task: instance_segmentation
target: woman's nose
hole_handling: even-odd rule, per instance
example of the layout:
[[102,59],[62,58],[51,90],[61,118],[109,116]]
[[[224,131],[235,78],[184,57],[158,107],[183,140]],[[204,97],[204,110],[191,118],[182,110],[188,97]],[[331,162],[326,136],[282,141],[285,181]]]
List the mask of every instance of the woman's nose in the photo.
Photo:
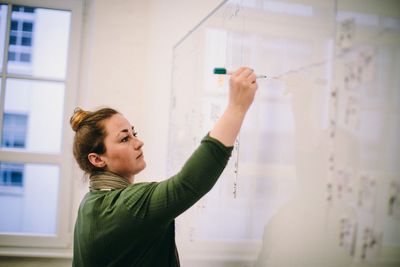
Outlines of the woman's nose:
[[144,144],[140,139],[136,138],[134,138],[134,146],[136,150],[138,150],[142,148]]

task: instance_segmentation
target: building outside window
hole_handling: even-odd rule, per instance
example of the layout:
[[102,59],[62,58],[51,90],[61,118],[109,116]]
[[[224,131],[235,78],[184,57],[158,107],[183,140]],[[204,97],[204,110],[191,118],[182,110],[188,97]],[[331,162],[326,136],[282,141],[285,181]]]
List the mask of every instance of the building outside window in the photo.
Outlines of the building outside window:
[[24,174],[23,165],[21,164],[0,163],[0,173],[1,177],[0,182],[0,187],[2,186],[6,186],[23,187],[23,176]]
[[21,114],[3,113],[3,130],[2,143],[2,147],[17,148],[25,148],[26,140],[27,128],[27,124],[28,116],[25,114]]
[[33,41],[33,33],[35,17],[35,8],[30,7],[18,6],[12,6],[12,12],[11,29],[10,33],[8,58],[9,62],[27,63],[31,62],[32,47]]
[[[3,130],[2,147],[15,148],[25,148],[26,139],[27,121],[27,115],[23,114],[17,114],[3,113]],[[4,163],[0,163],[0,187],[5,186],[12,186],[23,187],[24,168],[23,164]],[[5,192],[0,192],[0,199],[1,195]]]

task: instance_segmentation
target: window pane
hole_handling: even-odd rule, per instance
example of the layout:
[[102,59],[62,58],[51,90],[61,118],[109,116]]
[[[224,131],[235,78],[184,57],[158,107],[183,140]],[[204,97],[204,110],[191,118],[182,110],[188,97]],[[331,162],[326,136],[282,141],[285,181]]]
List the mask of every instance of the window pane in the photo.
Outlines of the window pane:
[[0,162],[0,215],[0,232],[7,233],[56,234],[57,205],[58,199],[59,167],[54,165],[36,164],[28,164]]
[[25,148],[26,142],[26,137],[28,121],[28,114],[8,113],[4,113],[3,118],[3,127],[4,129],[2,139],[2,147],[19,148]]
[[31,57],[29,53],[21,53],[20,56],[20,62],[30,62]]
[[11,45],[16,45],[17,43],[17,37],[11,34],[10,37],[10,42],[9,40],[10,44]]
[[19,22],[16,20],[12,20],[11,23],[11,31],[17,31],[18,30],[18,26]]
[[14,39],[10,41],[9,53],[15,53],[15,57],[10,57],[8,61],[8,72],[49,78],[64,79],[66,74],[67,56],[67,52],[69,36],[70,18],[70,12],[49,9],[13,6],[12,17],[11,33]]
[[34,12],[34,8],[30,7],[25,7],[24,10],[26,13],[33,13]]
[[3,60],[3,54],[5,43],[6,26],[7,22],[7,12],[8,6],[3,4],[0,4],[0,72],[2,72]]
[[16,57],[16,53],[12,52],[9,52],[8,55],[8,59],[11,60],[15,60]]
[[22,43],[20,43],[24,46],[30,46],[32,45],[31,38],[27,37],[23,37],[22,39]]
[[63,107],[64,84],[60,83],[52,82],[32,81],[15,79],[7,79],[6,86],[2,136],[3,136],[2,147],[8,147],[35,152],[55,153],[60,151],[61,143],[61,134]]
[[24,168],[23,164],[7,163],[0,163],[0,174],[1,172],[0,179],[0,187],[8,186],[9,187],[22,187],[23,185],[23,178]]
[[32,32],[33,27],[33,23],[31,22],[23,22],[23,31]]

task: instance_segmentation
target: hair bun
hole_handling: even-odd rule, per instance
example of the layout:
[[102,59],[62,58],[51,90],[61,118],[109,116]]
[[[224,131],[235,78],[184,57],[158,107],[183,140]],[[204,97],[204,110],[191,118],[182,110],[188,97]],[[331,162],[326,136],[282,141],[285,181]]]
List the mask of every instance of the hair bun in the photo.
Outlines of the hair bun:
[[70,124],[72,129],[76,132],[79,128],[82,125],[80,125],[85,118],[89,115],[89,112],[81,109],[82,108],[77,107],[76,109],[75,107],[74,113],[71,117],[70,120]]

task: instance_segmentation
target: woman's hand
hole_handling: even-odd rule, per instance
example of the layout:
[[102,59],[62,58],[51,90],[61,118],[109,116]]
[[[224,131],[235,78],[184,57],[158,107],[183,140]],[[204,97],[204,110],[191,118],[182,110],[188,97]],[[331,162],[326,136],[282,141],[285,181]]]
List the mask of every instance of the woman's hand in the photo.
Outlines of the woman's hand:
[[210,136],[218,140],[226,146],[233,146],[239,132],[246,113],[253,101],[257,89],[256,76],[251,68],[243,67],[231,74],[230,82],[229,101],[228,106],[222,116],[216,123],[210,132]]
[[231,108],[238,108],[240,111],[245,112],[248,110],[254,99],[255,94],[258,86],[256,82],[256,76],[253,70],[247,67],[242,67],[232,73],[230,79],[229,102],[228,106]]

